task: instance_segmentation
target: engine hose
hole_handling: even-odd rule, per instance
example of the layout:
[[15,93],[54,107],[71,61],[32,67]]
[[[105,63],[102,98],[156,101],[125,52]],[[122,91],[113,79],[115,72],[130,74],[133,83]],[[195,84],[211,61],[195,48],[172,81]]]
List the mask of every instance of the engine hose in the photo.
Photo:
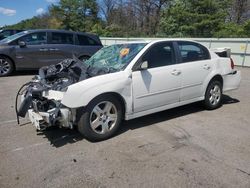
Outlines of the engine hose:
[[33,82],[26,82],[28,83],[23,84],[18,91],[16,96],[15,103],[15,109],[17,121],[18,124],[20,124],[18,112],[17,106],[18,100],[19,94],[20,96],[20,91],[26,86],[32,83]]

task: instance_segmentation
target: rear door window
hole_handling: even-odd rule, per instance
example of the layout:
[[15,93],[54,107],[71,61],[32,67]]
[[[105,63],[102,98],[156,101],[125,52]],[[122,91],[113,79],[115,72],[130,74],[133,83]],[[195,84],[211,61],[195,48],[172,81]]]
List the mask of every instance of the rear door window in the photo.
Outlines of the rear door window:
[[74,44],[73,35],[73,34],[68,33],[52,32],[51,35],[51,42],[49,43],[54,44]]
[[91,38],[87,36],[83,35],[77,35],[78,43],[78,45],[84,46],[85,45],[100,45],[98,42]]
[[178,42],[178,46],[181,57],[181,61],[182,63],[189,62],[197,61],[201,60],[205,60],[210,59],[210,56],[208,50],[204,47],[203,46],[196,43],[190,42]]

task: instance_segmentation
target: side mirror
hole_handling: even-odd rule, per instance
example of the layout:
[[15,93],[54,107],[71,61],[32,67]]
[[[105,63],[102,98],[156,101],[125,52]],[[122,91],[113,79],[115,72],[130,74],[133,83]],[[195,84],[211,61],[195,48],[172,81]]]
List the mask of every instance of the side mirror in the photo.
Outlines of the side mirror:
[[141,64],[139,69],[142,70],[147,70],[148,68],[148,61],[143,61],[145,62],[141,62],[143,63]]
[[20,47],[25,47],[26,45],[27,44],[23,41],[19,41],[18,43]]

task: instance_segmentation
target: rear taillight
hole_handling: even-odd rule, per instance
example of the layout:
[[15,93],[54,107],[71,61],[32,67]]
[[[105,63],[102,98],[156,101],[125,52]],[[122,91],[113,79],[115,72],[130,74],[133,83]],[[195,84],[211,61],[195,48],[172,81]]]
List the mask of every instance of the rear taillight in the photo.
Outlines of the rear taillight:
[[235,67],[233,59],[231,58],[230,57],[231,63],[231,68],[234,69],[234,65]]

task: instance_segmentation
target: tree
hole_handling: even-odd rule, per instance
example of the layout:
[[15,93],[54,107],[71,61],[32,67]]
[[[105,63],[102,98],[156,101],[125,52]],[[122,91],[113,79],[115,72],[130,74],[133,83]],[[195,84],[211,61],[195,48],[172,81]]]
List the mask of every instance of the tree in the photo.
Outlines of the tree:
[[117,32],[121,33],[123,37],[124,36],[150,36],[155,35],[158,29],[160,13],[161,13],[162,9],[166,7],[171,0],[115,0],[117,1],[111,0],[102,0],[100,6],[101,4],[101,9],[106,21],[106,27],[109,31],[116,32],[114,35],[117,35]]
[[116,1],[114,0],[104,0],[100,1],[100,5],[99,3],[100,9],[101,11],[104,16],[105,20],[107,23],[107,25],[110,25],[111,23],[112,17],[111,15],[114,10],[116,5]]
[[218,38],[222,38],[224,37],[231,38],[236,37],[234,38],[240,37],[244,37],[245,35],[243,27],[235,23],[231,22],[230,23],[226,23],[222,25],[221,25],[220,29],[216,32],[215,32],[214,36]]
[[244,37],[249,36],[250,21],[246,20],[246,13],[249,8],[247,5],[247,0],[60,0],[59,3],[51,5],[46,13],[23,21],[9,27],[20,29],[30,29],[47,28],[62,29],[78,31],[92,32],[102,36],[117,37],[154,37],[156,36],[167,37]]
[[214,33],[218,30],[220,25],[225,23],[225,21],[228,15],[228,10],[230,6],[230,0],[220,0],[222,1],[214,0],[191,0],[193,1],[185,0],[176,1],[170,8],[165,10],[162,15],[161,24],[161,34],[173,36],[200,37],[212,37]]
[[246,19],[246,14],[250,7],[248,7],[248,0],[234,0],[232,5],[230,13],[231,13],[230,17],[232,21],[237,23],[238,24],[243,23],[247,18]]
[[50,9],[50,12],[59,20],[60,20],[64,29],[78,31],[90,31],[92,26],[97,22],[98,22],[98,6],[95,0],[62,0],[57,4],[59,5],[52,5]]

